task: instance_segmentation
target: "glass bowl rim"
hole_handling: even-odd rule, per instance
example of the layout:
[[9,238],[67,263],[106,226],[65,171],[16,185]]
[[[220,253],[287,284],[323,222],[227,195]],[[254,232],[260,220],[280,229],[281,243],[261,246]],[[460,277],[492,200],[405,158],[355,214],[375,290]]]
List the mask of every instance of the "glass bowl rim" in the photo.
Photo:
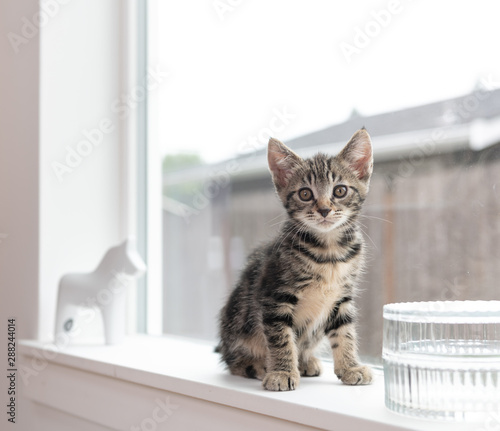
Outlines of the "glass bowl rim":
[[391,303],[383,306],[383,312],[384,318],[395,320],[402,318],[405,320],[415,317],[424,317],[428,318],[437,317],[461,318],[465,317],[476,318],[496,318],[500,322],[500,300],[466,300],[464,301],[432,301],[410,302]]

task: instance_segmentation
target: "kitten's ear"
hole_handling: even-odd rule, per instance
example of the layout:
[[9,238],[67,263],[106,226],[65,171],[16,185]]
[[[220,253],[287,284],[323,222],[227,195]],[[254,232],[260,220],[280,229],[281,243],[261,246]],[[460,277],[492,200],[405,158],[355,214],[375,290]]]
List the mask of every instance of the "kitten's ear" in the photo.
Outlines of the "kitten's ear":
[[366,129],[362,128],[355,133],[337,157],[346,162],[355,173],[359,180],[368,181],[371,175],[373,168],[373,160],[371,139]]
[[268,162],[274,183],[278,188],[282,188],[287,185],[295,167],[299,165],[303,160],[285,145],[277,139],[270,138],[268,145]]

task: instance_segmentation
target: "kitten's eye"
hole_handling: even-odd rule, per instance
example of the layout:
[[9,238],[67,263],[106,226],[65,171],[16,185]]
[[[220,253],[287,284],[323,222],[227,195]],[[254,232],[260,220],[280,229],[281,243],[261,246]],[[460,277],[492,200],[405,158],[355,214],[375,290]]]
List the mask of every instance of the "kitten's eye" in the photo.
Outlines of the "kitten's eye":
[[333,193],[336,198],[342,198],[346,196],[347,192],[347,187],[342,185],[339,185],[334,188]]
[[313,192],[308,188],[304,188],[300,189],[298,194],[299,194],[300,199],[304,201],[310,201],[313,197]]

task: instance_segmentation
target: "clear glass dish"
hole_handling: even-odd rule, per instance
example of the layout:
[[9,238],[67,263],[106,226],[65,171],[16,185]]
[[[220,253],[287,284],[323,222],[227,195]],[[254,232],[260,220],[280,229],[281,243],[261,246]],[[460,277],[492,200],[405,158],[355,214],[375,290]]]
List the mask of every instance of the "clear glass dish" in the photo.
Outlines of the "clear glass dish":
[[500,411],[500,301],[438,301],[390,304],[385,305],[383,310],[384,328],[383,353],[386,407],[396,412],[417,417],[453,420],[479,420],[487,417],[489,413]]

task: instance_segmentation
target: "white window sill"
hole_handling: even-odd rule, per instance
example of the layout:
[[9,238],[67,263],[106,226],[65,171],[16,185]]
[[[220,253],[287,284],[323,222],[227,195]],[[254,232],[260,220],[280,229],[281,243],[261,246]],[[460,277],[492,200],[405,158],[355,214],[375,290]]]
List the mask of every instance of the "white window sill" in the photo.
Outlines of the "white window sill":
[[[83,372],[132,383],[237,409],[286,421],[289,425],[298,424],[322,429],[391,430],[406,430],[439,431],[476,429],[478,425],[443,423],[409,418],[395,414],[386,409],[384,403],[384,383],[382,373],[376,371],[374,383],[368,386],[354,387],[343,385],[334,375],[331,364],[325,363],[322,376],[314,378],[302,378],[298,390],[276,393],[263,390],[260,381],[231,376],[219,362],[219,355],[213,352],[213,346],[206,343],[172,336],[159,337],[137,336],[126,340],[122,346],[70,346],[56,354],[41,342],[21,341],[19,350],[25,365],[29,367],[32,360],[43,373],[43,362],[46,358],[47,363]],[[44,402],[36,393],[27,396],[36,402]],[[30,391],[30,385],[26,385],[26,392]]]

